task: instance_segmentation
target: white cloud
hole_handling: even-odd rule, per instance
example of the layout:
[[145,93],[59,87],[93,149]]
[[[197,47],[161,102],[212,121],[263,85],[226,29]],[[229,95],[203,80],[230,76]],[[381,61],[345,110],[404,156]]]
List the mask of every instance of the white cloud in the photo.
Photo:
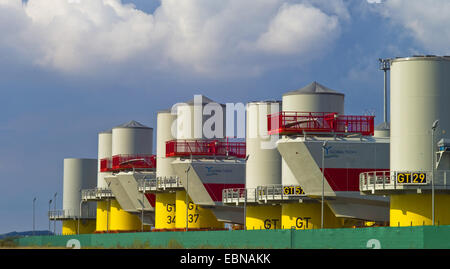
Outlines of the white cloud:
[[450,49],[449,45],[450,41],[450,28],[447,26],[450,25],[450,1],[446,0],[387,0],[380,6],[380,10],[385,17],[392,21],[395,25],[399,25],[403,27],[408,35],[420,43],[429,53],[438,54],[450,54]]
[[292,5],[284,4],[276,15],[269,24],[268,31],[261,35],[257,42],[257,47],[268,52],[283,54],[305,54],[313,51],[317,49],[321,49],[335,39],[339,31],[339,25],[337,16],[328,16],[320,10],[316,8],[302,4]]
[[161,0],[161,4],[153,14],[148,14],[135,8],[135,6],[122,4],[120,0],[29,0],[25,5],[19,0],[0,0],[0,33],[3,37],[0,41],[0,53],[13,50],[17,57],[24,58],[35,65],[68,73],[81,73],[113,66],[129,66],[138,65],[145,61],[147,65],[156,70],[180,70],[194,74],[220,76],[224,75],[255,74],[273,67],[274,63],[299,64],[315,55],[319,56],[326,52],[339,35],[341,22],[349,20],[350,16],[343,0],[337,0],[332,2],[321,0],[299,0],[295,1],[271,0],[250,1],[234,0]]

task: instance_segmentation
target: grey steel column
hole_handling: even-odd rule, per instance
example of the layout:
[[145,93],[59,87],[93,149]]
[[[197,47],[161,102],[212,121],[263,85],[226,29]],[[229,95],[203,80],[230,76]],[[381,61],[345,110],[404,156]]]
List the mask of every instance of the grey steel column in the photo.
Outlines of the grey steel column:
[[322,147],[322,189],[321,214],[321,229],[323,229],[324,223],[324,183],[325,179],[324,175],[325,171],[325,166],[324,162],[325,150],[327,143],[327,141],[324,141]]
[[434,146],[435,148],[434,141],[434,134],[435,130],[438,126],[439,122],[439,120],[435,120],[432,125],[431,133],[432,141],[432,148],[431,146],[432,152],[432,224],[434,227],[435,223],[435,191],[434,186],[435,180],[434,176],[435,158],[435,153]]
[[[188,230],[188,204],[189,206],[188,201],[188,173],[191,167],[190,168],[190,165],[186,171],[186,195],[185,199],[186,207],[186,233]],[[191,163],[192,165],[192,162]]]

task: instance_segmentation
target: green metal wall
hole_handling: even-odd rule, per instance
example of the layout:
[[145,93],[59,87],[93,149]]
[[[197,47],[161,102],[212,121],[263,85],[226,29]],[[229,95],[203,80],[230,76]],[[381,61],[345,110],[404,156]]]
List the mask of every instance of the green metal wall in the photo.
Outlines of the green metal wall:
[[394,249],[419,249],[430,248],[435,249],[439,248],[450,249],[450,226],[420,226],[418,227],[386,227],[346,229],[286,230],[263,230],[241,231],[159,232],[110,234],[97,234],[62,236],[40,236],[20,238],[17,241],[20,246],[66,246],[68,241],[72,239],[78,240],[82,248],[179,248],[236,248],[297,249],[362,249],[371,248]]

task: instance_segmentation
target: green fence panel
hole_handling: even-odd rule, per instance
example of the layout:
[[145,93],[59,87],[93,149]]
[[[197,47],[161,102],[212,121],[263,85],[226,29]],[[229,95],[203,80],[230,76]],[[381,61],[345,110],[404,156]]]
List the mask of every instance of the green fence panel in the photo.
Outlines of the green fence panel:
[[450,231],[449,226],[434,226],[436,227],[429,226],[425,226],[424,229],[424,248],[431,249],[450,249]]
[[35,246],[66,247],[69,242],[79,243],[82,248],[203,248],[247,248],[286,249],[290,248],[299,249],[362,249],[371,248],[394,249],[421,249],[425,248],[432,249],[437,248],[450,249],[450,226],[420,226],[416,227],[386,227],[334,229],[294,230],[262,230],[240,231],[201,231],[179,232],[155,232],[133,233],[72,235],[58,236],[33,236],[16,239],[19,246]]
[[355,249],[378,248],[388,249],[423,248],[423,233],[422,228],[400,228],[378,227],[376,228],[337,229],[310,230],[302,231],[294,231],[294,241],[293,248],[308,249]]

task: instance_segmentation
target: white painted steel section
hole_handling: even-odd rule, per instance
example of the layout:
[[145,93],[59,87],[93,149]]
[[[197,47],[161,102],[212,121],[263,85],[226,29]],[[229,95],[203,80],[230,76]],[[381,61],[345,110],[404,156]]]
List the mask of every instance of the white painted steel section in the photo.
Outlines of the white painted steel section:
[[[207,189],[208,185],[213,185],[218,186],[228,184],[240,184],[244,185],[245,181],[245,162],[240,160],[215,160],[211,159],[193,160],[184,160],[176,159],[172,164],[182,185],[186,189],[188,189],[188,194],[195,204],[206,206],[214,206],[221,202],[220,201],[222,197],[211,197]],[[191,168],[188,173],[188,178],[186,172],[190,166]]]
[[[367,137],[361,140],[360,138],[342,138],[335,140],[331,137],[325,138],[328,142],[328,149],[325,153],[325,168],[358,169],[365,169],[372,170],[376,169],[385,170],[389,168],[389,138],[379,138]],[[308,195],[321,195],[322,185],[322,173],[321,169],[322,165],[321,161],[322,157],[322,141],[310,138],[299,137],[295,138],[284,137],[277,142],[278,149],[296,178],[296,184],[300,185]],[[327,180],[325,183],[325,190],[326,194],[332,196],[335,194]],[[348,179],[345,178],[341,179],[335,179],[345,181]]]
[[435,133],[434,145],[442,138],[450,138],[450,108],[449,104],[450,96],[450,60],[446,57],[413,57],[392,60],[391,65],[391,143],[390,147],[391,157],[390,169],[395,171],[410,170],[427,171],[431,170],[432,150],[437,151],[437,146],[431,149],[431,128],[434,121],[439,119],[439,126]]
[[108,172],[100,172],[100,163],[101,159],[106,158],[111,158],[112,154],[112,131],[108,131],[106,132],[102,132],[98,134],[98,165],[97,184],[97,188],[107,188],[107,185],[104,179],[107,175],[108,176],[112,174]]
[[112,156],[117,155],[137,154],[150,155],[152,154],[153,133],[153,129],[148,127],[143,128],[141,127],[123,127],[119,126],[112,129]]
[[[96,187],[97,181],[97,159],[80,159],[68,158],[64,160],[63,189],[63,210],[77,217],[79,216],[81,197],[81,190],[86,189],[92,189]],[[88,203],[82,207],[85,208],[95,208],[95,203]]]
[[277,101],[267,101],[263,102],[252,102],[247,104],[247,118],[246,122],[247,126],[246,131],[246,151],[248,158],[246,165],[246,188],[255,188],[268,185],[281,184],[281,157],[276,147],[276,143],[277,138],[274,136],[269,136],[267,130],[267,115],[279,112],[281,107],[281,102]]
[[[336,92],[323,92],[315,90],[307,91],[300,89],[301,90],[289,92],[283,95],[283,100],[282,98],[283,106],[282,105],[283,111],[304,112],[336,112],[340,114],[344,114],[344,94]],[[311,85],[318,85],[313,83],[304,88],[304,89],[313,87]]]
[[105,179],[109,184],[112,191],[116,199],[120,205],[122,209],[128,212],[133,213],[137,213],[142,211],[143,207],[145,211],[154,211],[154,209],[149,202],[145,197],[143,198],[141,193],[139,193],[138,188],[138,182],[142,180],[144,177],[148,177],[152,176],[152,173],[144,173],[122,172],[106,178]]
[[166,158],[166,142],[174,139],[172,127],[175,127],[174,124],[176,120],[176,116],[169,111],[160,111],[157,115],[157,146],[156,150],[157,154],[157,160],[156,177],[174,177],[176,174],[171,164],[174,158]]

